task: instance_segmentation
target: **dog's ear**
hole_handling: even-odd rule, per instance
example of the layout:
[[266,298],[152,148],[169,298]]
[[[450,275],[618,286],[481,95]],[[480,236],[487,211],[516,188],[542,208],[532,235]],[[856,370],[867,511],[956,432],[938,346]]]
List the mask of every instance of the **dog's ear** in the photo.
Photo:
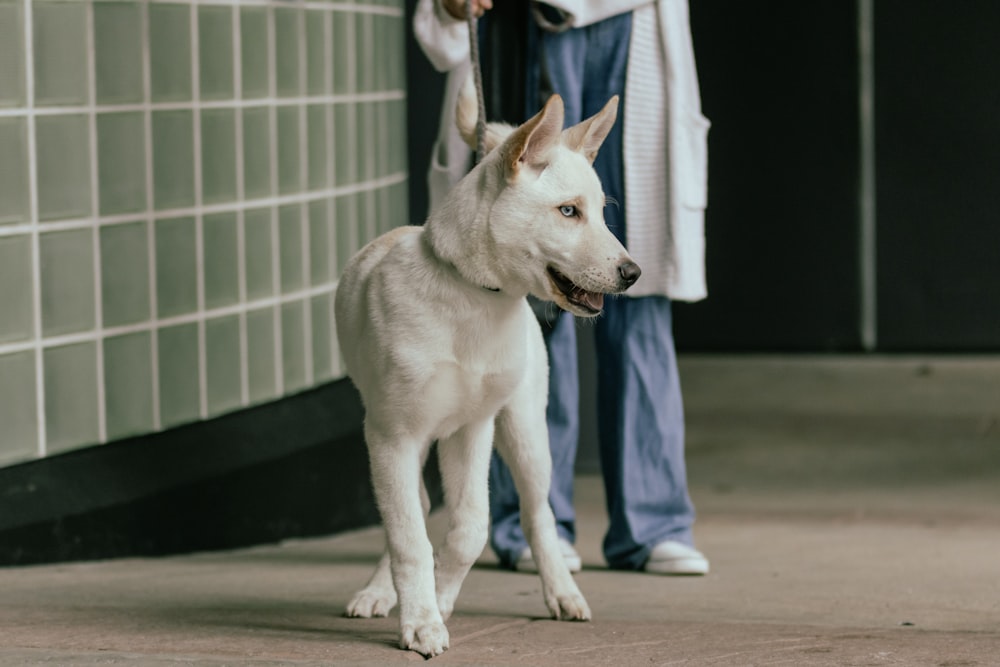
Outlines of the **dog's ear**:
[[539,113],[514,130],[505,143],[504,164],[509,179],[513,178],[525,167],[540,170],[547,164],[549,151],[556,145],[560,138],[564,119],[564,107],[561,97],[553,94]]
[[[456,105],[455,114],[455,123],[463,140],[471,150],[476,151],[478,140],[477,134],[478,102],[472,73],[470,72],[460,91]],[[486,126],[484,141],[484,152],[488,153],[501,143],[513,132],[514,128],[506,123],[489,122]]]
[[609,100],[599,113],[563,131],[563,142],[567,147],[584,155],[592,164],[595,160],[600,147],[611,130],[617,118],[619,99],[617,95]]

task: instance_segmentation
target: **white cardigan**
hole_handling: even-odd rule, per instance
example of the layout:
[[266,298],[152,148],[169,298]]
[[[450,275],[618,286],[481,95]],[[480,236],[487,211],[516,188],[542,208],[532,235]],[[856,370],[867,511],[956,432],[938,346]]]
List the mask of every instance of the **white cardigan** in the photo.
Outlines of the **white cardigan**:
[[[625,171],[626,248],[643,270],[640,280],[625,293],[629,296],[663,295],[675,300],[698,301],[707,295],[705,276],[704,212],[707,202],[707,134],[710,123],[702,114],[686,0],[553,0],[549,3],[567,12],[570,26],[581,27],[627,11],[634,12],[625,93],[623,148]],[[413,21],[417,41],[436,69],[449,73],[439,129],[428,176],[431,209],[437,206],[450,188],[469,170],[471,154],[454,127],[454,110],[458,92],[469,71],[469,47],[467,23],[452,18],[441,8],[439,0],[419,0]]]

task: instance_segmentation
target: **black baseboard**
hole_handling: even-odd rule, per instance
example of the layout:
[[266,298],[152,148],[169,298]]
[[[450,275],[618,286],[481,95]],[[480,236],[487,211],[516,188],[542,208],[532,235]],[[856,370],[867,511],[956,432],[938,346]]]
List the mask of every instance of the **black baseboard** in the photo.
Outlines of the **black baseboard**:
[[[162,555],[247,546],[296,537],[324,535],[377,523],[379,518],[371,490],[367,453],[363,442],[361,401],[352,385],[344,380],[223,417],[0,469],[0,565],[24,565],[62,561]],[[441,497],[436,465],[428,466],[428,487],[435,501]]]

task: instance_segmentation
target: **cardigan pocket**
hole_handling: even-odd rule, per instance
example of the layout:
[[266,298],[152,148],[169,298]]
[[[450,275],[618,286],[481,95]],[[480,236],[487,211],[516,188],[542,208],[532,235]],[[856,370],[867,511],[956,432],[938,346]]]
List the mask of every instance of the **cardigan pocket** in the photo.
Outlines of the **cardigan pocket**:
[[707,188],[708,152],[707,137],[711,122],[699,112],[693,111],[685,115],[679,133],[683,154],[679,156],[683,162],[679,165],[680,171],[681,202],[684,206],[694,209],[705,209],[707,205]]

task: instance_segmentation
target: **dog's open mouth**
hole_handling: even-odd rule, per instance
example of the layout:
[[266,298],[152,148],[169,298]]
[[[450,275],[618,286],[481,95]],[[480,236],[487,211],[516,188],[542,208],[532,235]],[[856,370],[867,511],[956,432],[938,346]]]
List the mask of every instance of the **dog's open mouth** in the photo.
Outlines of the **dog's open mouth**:
[[603,307],[604,295],[601,293],[588,291],[578,286],[556,269],[549,267],[548,272],[551,281],[558,291],[563,294],[571,304],[593,314],[600,313]]

